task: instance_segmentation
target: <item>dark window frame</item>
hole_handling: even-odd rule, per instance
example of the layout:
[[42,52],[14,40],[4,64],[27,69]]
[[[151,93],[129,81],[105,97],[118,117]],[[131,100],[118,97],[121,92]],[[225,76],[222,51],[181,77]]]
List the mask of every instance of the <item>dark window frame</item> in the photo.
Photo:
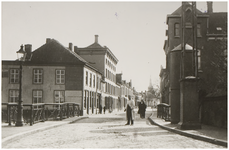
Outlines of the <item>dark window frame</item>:
[[[65,85],[65,80],[66,74],[65,69],[56,69],[55,72],[55,83],[58,85]],[[59,72],[64,71],[64,75],[60,74],[57,74],[57,71],[61,71]],[[56,76],[60,75],[60,79],[59,82],[60,80],[59,84],[57,81],[58,77]],[[62,84],[61,80],[62,82],[61,78],[62,80],[62,76],[64,81]]]
[[[10,72],[9,75],[10,73],[9,79],[9,83],[12,84],[19,84],[20,76],[20,69],[18,68],[10,68],[9,71]],[[14,73],[15,75],[13,75],[13,78],[12,77],[12,72],[11,71],[13,70],[18,71],[18,73]],[[17,74],[19,74],[18,75],[17,78],[15,77]],[[15,81],[13,82],[11,82],[12,79]],[[16,82],[16,78],[17,80]]]
[[[33,84],[43,84],[43,79],[44,73],[43,68],[34,68],[33,71]],[[42,71],[41,74],[41,82],[36,83],[35,80],[35,76],[36,76],[34,71],[36,70],[38,70]]]

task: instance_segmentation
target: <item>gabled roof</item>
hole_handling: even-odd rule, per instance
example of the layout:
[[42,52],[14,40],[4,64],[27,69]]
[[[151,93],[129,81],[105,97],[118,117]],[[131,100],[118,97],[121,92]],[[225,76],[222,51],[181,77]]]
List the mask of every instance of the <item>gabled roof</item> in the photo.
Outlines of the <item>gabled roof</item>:
[[[181,6],[170,15],[181,15],[182,13],[182,4],[181,2]],[[187,2],[184,4],[187,6],[184,6],[188,8],[187,9],[191,7],[192,9],[192,5]],[[202,12],[200,10],[196,9],[196,14],[202,14]]]
[[78,50],[87,51],[85,50],[92,51],[101,51],[101,50],[108,53],[110,55],[111,55],[115,62],[118,63],[118,59],[116,57],[107,46],[102,47],[98,42],[94,42],[94,43],[84,48],[78,48]]
[[98,43],[94,42],[94,43],[90,45],[87,47],[85,48],[105,48],[103,47]]
[[51,40],[51,41],[43,45],[34,51],[33,50],[32,55],[31,62],[48,63],[87,63],[84,59],[74,52],[65,47],[56,40],[54,39]]

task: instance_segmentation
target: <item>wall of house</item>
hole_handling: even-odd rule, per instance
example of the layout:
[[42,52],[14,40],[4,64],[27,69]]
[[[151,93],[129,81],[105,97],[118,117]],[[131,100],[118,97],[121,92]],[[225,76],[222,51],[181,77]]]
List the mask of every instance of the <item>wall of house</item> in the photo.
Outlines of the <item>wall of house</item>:
[[[22,85],[22,92],[23,102],[26,103],[32,103],[33,94],[32,96],[33,90],[42,90],[43,92],[43,102],[46,103],[54,103],[54,91],[57,90],[61,90],[65,91],[65,84],[61,85],[59,85],[55,83],[56,75],[55,73],[56,69],[65,69],[65,67],[59,66],[23,66]],[[33,69],[39,69],[39,68],[43,69],[43,84],[33,84]]]
[[225,128],[227,128],[227,97],[217,97],[213,98],[207,98],[203,100],[202,104],[202,108],[201,112],[202,114],[201,123],[208,125]]
[[66,80],[65,89],[68,90],[77,90],[82,91],[83,89],[83,67],[81,66],[76,66],[70,67],[72,66],[66,66],[65,70],[66,74]]
[[[180,20],[181,22],[181,17],[172,17],[174,18],[169,18],[168,25],[168,45],[169,51],[173,49],[180,44],[181,44],[181,35],[182,31]],[[179,29],[180,36],[176,36],[174,35],[174,31],[175,23],[179,23],[180,25],[180,31]]]
[[[97,101],[96,102],[97,98],[97,76],[99,76],[101,80],[101,76],[97,74],[98,73],[94,70],[88,67],[85,67],[83,71],[84,71],[83,86],[84,88],[82,101],[83,101],[81,108],[83,110],[82,113],[85,114],[91,114],[96,112],[96,110],[95,110],[97,106],[96,107]],[[86,83],[86,72],[88,75],[88,83]],[[90,83],[90,76],[91,78],[91,86]],[[99,93],[101,93],[101,90],[99,90]],[[95,76],[95,81],[94,79]],[[95,86],[94,84],[95,82]],[[103,103],[102,101],[101,103]]]
[[[32,102],[33,95],[33,90],[42,90],[43,95],[43,102],[46,103],[53,103],[54,101],[54,91],[57,90],[61,90],[65,91],[65,102],[75,102],[79,104],[81,104],[82,100],[83,80],[83,71],[82,67],[75,67],[53,66],[33,66],[23,65],[22,72],[22,99],[24,104],[31,104]],[[9,69],[18,68],[19,68],[19,65],[4,65],[3,64],[2,69],[5,73],[3,74],[5,74],[2,78],[2,102],[8,102],[9,100],[9,90],[12,89],[19,89],[19,84],[9,84]],[[34,84],[33,81],[33,69],[43,69],[43,83],[41,84]],[[61,85],[56,84],[55,82],[56,78],[56,74],[55,73],[56,69],[65,69],[65,84]]]
[[9,79],[10,81],[10,72],[9,72],[10,70],[8,69],[18,68],[19,70],[19,65],[2,65],[2,82],[1,80],[2,84],[1,90],[2,98],[1,96],[2,100],[1,98],[2,103],[7,103],[9,100],[9,91],[10,89],[14,90],[15,89],[19,89],[19,84],[8,84],[10,83]]
[[87,54],[83,55],[85,54],[81,54],[79,55],[83,58],[88,62],[89,62],[89,64],[97,69],[102,73],[103,73],[104,76],[105,74],[104,70],[105,64],[105,59],[104,54],[95,54],[89,55],[91,54]]

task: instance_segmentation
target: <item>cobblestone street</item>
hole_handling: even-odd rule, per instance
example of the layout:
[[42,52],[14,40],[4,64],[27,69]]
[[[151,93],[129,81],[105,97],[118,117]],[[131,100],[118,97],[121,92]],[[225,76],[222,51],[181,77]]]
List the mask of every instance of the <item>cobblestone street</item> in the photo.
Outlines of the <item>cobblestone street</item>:
[[[30,135],[14,141],[1,146],[4,148],[97,148],[132,148],[136,149],[143,148],[226,148],[220,146],[179,135],[160,128],[156,126],[150,124],[147,119],[140,119],[138,114],[136,114],[136,118],[134,126],[125,126],[125,113],[112,113],[110,114],[106,114],[90,115],[88,119],[83,119],[71,124],[64,125],[59,127],[47,130]],[[147,118],[151,113],[149,110],[146,114]]]

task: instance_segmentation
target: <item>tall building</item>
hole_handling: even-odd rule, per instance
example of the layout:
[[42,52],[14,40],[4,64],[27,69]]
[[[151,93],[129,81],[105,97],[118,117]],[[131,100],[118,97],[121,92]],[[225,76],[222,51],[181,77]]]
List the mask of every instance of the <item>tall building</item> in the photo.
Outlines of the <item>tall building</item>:
[[[88,46],[83,48],[79,48],[76,46],[74,47],[74,51],[84,59],[89,62],[92,66],[96,68],[101,72],[104,79],[105,85],[105,91],[102,95],[102,99],[101,104],[106,107],[109,111],[112,111],[117,106],[119,93],[116,89],[117,89],[116,78],[116,68],[118,61],[116,57],[109,48],[105,46],[103,47],[99,44],[98,39],[98,35],[95,35],[95,39],[94,43]],[[90,73],[89,76],[91,76]]]
[[[161,82],[163,86],[161,87],[162,101],[168,103],[171,107],[170,113],[171,115],[171,123],[178,123],[184,118],[180,118],[182,113],[188,114],[191,111],[195,116],[199,116],[199,122],[219,126],[226,126],[227,107],[226,106],[227,101],[225,98],[227,95],[227,31],[227,12],[221,12],[217,13],[213,12],[213,3],[207,1],[208,11],[203,13],[196,8],[196,3],[182,2],[181,6],[171,14],[167,15],[167,21],[168,29],[166,32],[167,39],[164,44],[164,51],[166,55],[166,68],[162,68],[160,75],[162,81]],[[196,93],[196,100],[190,100],[191,105],[195,103],[195,107],[189,106],[190,110],[185,106],[186,109],[183,108],[184,103],[181,101],[185,98],[194,96],[192,95],[183,97],[184,87],[188,87],[183,85],[182,80],[186,79],[191,81],[193,77],[198,80],[196,89],[192,91]],[[217,110],[222,110],[218,114]]]

